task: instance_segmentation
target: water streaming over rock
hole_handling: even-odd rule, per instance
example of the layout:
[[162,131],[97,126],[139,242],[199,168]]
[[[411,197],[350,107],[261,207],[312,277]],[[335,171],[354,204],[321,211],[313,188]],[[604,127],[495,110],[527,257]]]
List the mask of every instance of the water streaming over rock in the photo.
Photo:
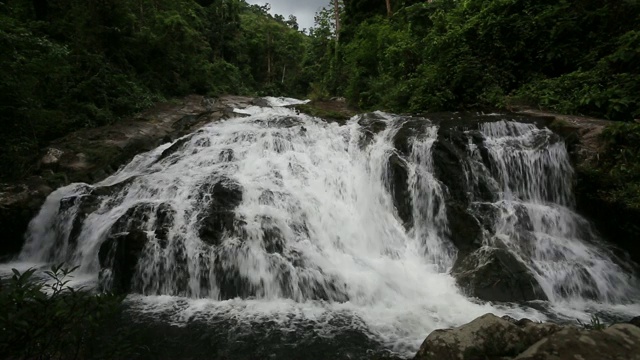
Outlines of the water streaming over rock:
[[[454,162],[466,170],[461,178],[438,176],[446,164],[435,163],[434,146],[448,141],[439,135],[439,122],[377,113],[359,116],[342,125],[303,115],[284,107],[254,107],[237,111],[247,116],[208,125],[195,133],[141,155],[112,176],[95,185],[75,184],[54,191],[31,224],[21,260],[46,263],[65,261],[80,264],[82,273],[93,274],[104,288],[141,294],[139,311],[157,311],[169,302],[183,313],[223,313],[233,317],[304,319],[329,326],[327,314],[349,312],[366,332],[401,354],[409,355],[431,330],[460,324],[486,312],[545,318],[544,314],[516,305],[492,305],[467,298],[450,273],[455,262],[470,253],[456,245],[460,233],[450,223],[453,198],[468,198],[462,209],[472,221],[482,225],[474,256],[491,247],[504,247],[532,272],[552,304],[579,299],[622,304],[637,296],[631,289],[634,280],[598,242],[588,223],[572,211],[571,168],[564,146],[552,133],[532,125],[485,118],[462,134],[465,159]],[[197,310],[177,303],[189,298]],[[468,190],[463,194],[451,184],[455,181]],[[288,101],[270,99],[273,105],[287,105]]]
[[479,130],[484,137],[484,158],[477,146],[470,145],[471,176],[475,184],[479,183],[481,177],[495,180],[488,182],[492,194],[498,195],[494,202],[476,201],[471,207],[493,212],[493,230],[486,242],[492,246],[505,246],[530,268],[551,301],[591,298],[600,301],[616,302],[629,301],[638,294],[628,287],[632,284],[628,274],[613,260],[613,254],[606,250],[587,221],[572,210],[573,200],[571,189],[572,171],[565,145],[549,129],[538,129],[535,125],[504,121],[480,124]]

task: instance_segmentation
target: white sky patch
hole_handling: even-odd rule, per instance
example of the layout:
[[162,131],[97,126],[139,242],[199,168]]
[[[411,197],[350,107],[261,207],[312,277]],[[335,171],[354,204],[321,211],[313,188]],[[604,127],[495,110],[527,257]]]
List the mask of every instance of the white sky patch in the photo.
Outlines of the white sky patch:
[[270,13],[274,15],[279,14],[283,15],[285,19],[292,15],[296,16],[297,18],[300,30],[311,28],[314,24],[314,19],[315,13],[323,7],[329,6],[331,0],[272,0],[266,1],[246,0],[250,4],[257,4],[262,6],[266,3],[271,4],[271,9]]

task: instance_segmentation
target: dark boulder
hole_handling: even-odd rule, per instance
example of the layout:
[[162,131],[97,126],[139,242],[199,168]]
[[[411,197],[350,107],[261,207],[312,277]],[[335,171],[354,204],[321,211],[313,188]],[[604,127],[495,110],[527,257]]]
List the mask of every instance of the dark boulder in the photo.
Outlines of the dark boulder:
[[100,275],[101,285],[105,289],[118,293],[126,293],[142,289],[134,289],[133,283],[137,264],[145,247],[150,239],[148,230],[152,229],[156,239],[161,247],[166,247],[168,242],[168,232],[172,225],[175,214],[175,210],[168,204],[141,204],[131,208],[113,224],[106,239],[100,247],[98,256],[101,269]]
[[395,134],[393,138],[393,144],[395,149],[403,156],[409,156],[412,151],[413,143],[414,139],[423,135],[428,127],[432,125],[432,123],[425,119],[421,118],[405,118],[399,130]]
[[241,249],[231,248],[229,249],[221,248],[214,261],[214,273],[215,279],[218,289],[218,296],[220,300],[225,300],[237,298],[247,298],[256,296],[257,287],[244,275],[240,271],[238,267],[235,263],[235,258],[240,255],[237,251],[242,251]]
[[630,324],[634,325],[638,327],[640,327],[640,316],[636,317],[635,317],[628,322]]
[[32,218],[37,214],[43,202],[52,190],[41,178],[37,177],[29,178],[27,183],[18,185],[10,185],[0,184],[0,232],[3,236],[0,240],[0,260],[12,257],[20,251],[24,243],[24,235]]
[[468,206],[470,200],[469,195],[470,191],[472,190],[466,180],[467,179],[464,165],[468,159],[467,148],[468,140],[463,132],[458,130],[445,129],[439,131],[437,140],[433,146],[432,151],[434,171],[436,176],[448,189],[451,200],[458,202],[462,206]]
[[272,218],[265,216],[261,218],[262,239],[264,248],[267,253],[274,253],[283,254],[285,246],[285,240],[281,230],[273,220]]
[[500,318],[492,314],[486,314],[461,327],[433,331],[424,341],[414,359],[419,360],[458,360],[511,359],[547,336],[553,335],[562,329],[559,325],[539,323],[524,319],[517,321],[507,317]]
[[256,98],[252,100],[251,99],[251,104],[256,106],[263,107],[271,107],[271,104],[267,99],[263,98]]
[[173,225],[176,212],[169,204],[165,204],[163,203],[158,206],[156,210],[156,218],[155,222],[154,231],[155,236],[159,243],[161,247],[165,248],[169,240],[169,232]]
[[242,202],[242,191],[240,185],[228,179],[224,179],[212,184],[202,185],[198,191],[197,199],[208,206],[199,216],[199,236],[201,240],[210,245],[220,245],[224,231],[234,231],[236,219],[234,209]]
[[178,140],[173,144],[169,147],[163,151],[158,159],[158,161],[165,159],[176,152],[183,149],[188,142],[192,139],[192,136],[187,136]]
[[408,181],[409,181],[409,171],[408,166],[405,160],[401,158],[398,154],[394,152],[390,156],[387,165],[386,187],[392,195],[393,202],[399,217],[403,221],[405,228],[410,229],[413,225],[413,211],[412,198],[410,192]]
[[119,293],[123,294],[131,291],[132,281],[135,274],[135,269],[142,252],[148,240],[146,233],[140,230],[133,230],[126,233],[114,234],[110,236],[101,246],[99,250],[99,260],[101,268],[100,276],[101,285],[104,289],[115,293]]
[[524,264],[519,261],[507,250],[503,248],[493,248],[483,247],[465,257],[459,257],[454,266],[452,272],[459,286],[467,291],[469,295],[486,301],[509,302],[519,302],[537,300],[547,300],[547,297],[534,277]]
[[221,151],[219,155],[219,161],[224,162],[230,162],[234,160],[235,158],[234,150],[232,149],[225,149]]
[[362,149],[370,145],[375,135],[385,130],[387,126],[387,123],[382,117],[375,113],[367,113],[360,116],[358,123],[361,127],[361,134],[359,140],[359,147]]
[[[82,230],[84,222],[88,215],[97,210],[101,201],[100,197],[95,195],[89,189],[87,193],[71,197],[67,197],[60,200],[59,212],[63,214],[66,212],[75,212],[70,232],[67,239],[59,238],[56,241],[63,242],[67,242],[70,249],[75,248]],[[57,244],[57,247],[62,247],[62,244]]]
[[615,324],[603,329],[579,329],[574,326],[535,322],[525,319],[517,321],[505,317],[500,318],[492,314],[486,314],[460,327],[432,332],[424,341],[414,359],[419,360],[478,360],[482,359],[509,360],[551,360],[570,359],[593,360],[640,360],[640,329],[629,324]]
[[446,207],[449,230],[449,237],[458,250],[458,257],[463,256],[474,251],[482,246],[482,228],[479,222],[474,216],[470,214],[468,210],[461,205],[454,202],[449,202]]

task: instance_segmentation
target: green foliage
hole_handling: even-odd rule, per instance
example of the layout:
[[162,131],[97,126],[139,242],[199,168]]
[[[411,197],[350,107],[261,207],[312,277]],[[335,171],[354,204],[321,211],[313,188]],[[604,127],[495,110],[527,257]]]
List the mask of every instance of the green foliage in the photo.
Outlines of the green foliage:
[[589,170],[592,180],[598,182],[599,196],[610,202],[619,203],[633,209],[640,209],[640,123],[619,123],[606,128],[601,135],[603,147],[596,165]]
[[580,326],[584,329],[589,330],[593,330],[600,331],[605,329],[606,325],[602,323],[600,319],[597,314],[593,314],[590,319],[590,323],[584,323],[578,319],[577,321]]
[[121,0],[97,1],[40,1],[16,0],[9,2],[0,2],[0,127],[0,165],[3,169],[0,178],[21,178],[33,171],[40,149],[50,141],[82,127],[94,127],[112,123],[150,106],[160,100],[193,93],[215,96],[228,93],[241,94],[273,93],[277,95],[302,96],[308,92],[310,77],[303,70],[302,63],[308,42],[306,36],[298,31],[295,19],[268,15],[263,7],[250,6],[243,0],[198,1],[192,0],[143,0],[132,2]]
[[[382,2],[370,5],[368,0],[346,0],[344,16],[345,32],[337,52],[341,53],[338,69],[345,87],[329,88],[334,95],[344,95],[352,103],[367,108],[384,108],[399,111],[432,111],[503,106],[515,101],[571,113],[581,113],[628,121],[640,116],[639,66],[640,62],[640,1],[628,0],[611,3],[592,0],[533,1],[529,0],[473,0],[395,1],[393,16],[387,18]],[[339,76],[330,68],[324,79]]]
[[116,320],[122,310],[123,297],[107,294],[93,294],[82,289],[74,289],[68,285],[71,274],[77,267],[71,269],[58,265],[45,272],[46,279],[37,279],[35,269],[30,269],[22,273],[13,268],[13,278],[1,284],[0,293],[0,357],[9,359],[94,359],[129,358],[136,353],[128,338],[131,334],[122,330]]

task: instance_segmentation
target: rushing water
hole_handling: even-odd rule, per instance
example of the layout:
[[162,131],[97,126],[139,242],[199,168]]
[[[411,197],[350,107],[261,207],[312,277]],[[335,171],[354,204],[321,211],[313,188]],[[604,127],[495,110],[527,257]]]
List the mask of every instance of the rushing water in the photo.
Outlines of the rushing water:
[[483,164],[480,154],[474,146],[470,146],[472,169],[481,169],[471,176],[477,178],[491,174],[490,178],[494,179],[492,193],[499,195],[494,203],[475,202],[474,206],[488,205],[498,212],[495,218],[495,236],[488,243],[501,242],[531,269],[551,303],[577,301],[587,298],[592,298],[602,302],[617,303],[629,301],[637,295],[630,278],[620,266],[611,260],[612,254],[605,249],[587,221],[572,211],[571,175],[572,171],[564,144],[558,141],[552,141],[553,135],[550,130],[537,128],[533,124],[499,121],[479,125],[485,138],[489,167]]
[[[401,158],[408,170],[408,185],[413,223],[408,228],[399,217],[389,190],[388,158],[397,152],[392,141],[405,119],[384,113],[375,114],[387,126],[367,142],[358,116],[342,126],[299,114],[282,106],[292,101],[271,99],[274,107],[254,107],[237,111],[247,116],[210,124],[193,134],[139,156],[111,177],[95,185],[75,184],[54,191],[31,224],[20,260],[31,263],[69,262],[81,265],[80,271],[108,288],[114,279],[110,269],[101,270],[100,251],[107,238],[119,236],[136,226],[145,240],[131,283],[133,308],[144,314],[169,313],[168,321],[178,323],[195,319],[246,319],[247,323],[270,322],[280,329],[309,323],[317,336],[326,336],[336,327],[355,328],[398,354],[411,356],[431,330],[459,325],[487,312],[544,320],[548,316],[588,318],[587,311],[638,312],[632,278],[598,242],[588,223],[572,211],[571,168],[563,143],[551,141],[551,133],[529,124],[499,121],[479,125],[484,142],[482,150],[469,139],[466,179],[472,188],[482,182],[491,189],[494,199],[474,198],[469,209],[480,217],[490,209],[493,233],[484,235],[484,246],[505,246],[530,269],[550,300],[548,312],[544,314],[523,305],[493,305],[466,297],[449,274],[457,255],[449,237],[448,219],[444,204],[449,190],[435,175],[432,150],[438,136],[438,124],[430,124],[412,141],[409,155]],[[207,234],[201,228],[213,212],[219,216]],[[341,316],[351,320],[337,322],[329,320]]]

